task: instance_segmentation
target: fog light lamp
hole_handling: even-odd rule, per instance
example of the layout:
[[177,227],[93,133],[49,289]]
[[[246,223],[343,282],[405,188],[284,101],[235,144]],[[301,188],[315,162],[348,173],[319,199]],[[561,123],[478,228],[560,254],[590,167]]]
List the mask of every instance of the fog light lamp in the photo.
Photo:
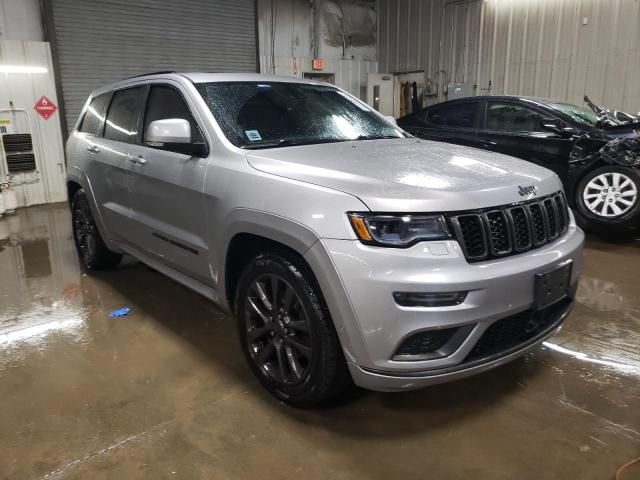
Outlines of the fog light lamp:
[[460,292],[395,292],[392,294],[397,305],[404,307],[438,307],[453,306],[461,304],[465,299],[468,292],[464,291]]

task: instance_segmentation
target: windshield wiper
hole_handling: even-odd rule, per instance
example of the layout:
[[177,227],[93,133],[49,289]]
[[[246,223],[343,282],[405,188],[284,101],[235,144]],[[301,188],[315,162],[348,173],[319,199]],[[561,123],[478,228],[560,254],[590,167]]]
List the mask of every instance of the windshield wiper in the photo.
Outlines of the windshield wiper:
[[298,144],[296,142],[290,139],[278,139],[276,140],[268,140],[262,141],[258,143],[254,143],[240,146],[245,149],[251,149],[270,148],[282,146],[294,145]]
[[360,135],[353,140],[367,140],[386,139],[395,139],[404,138],[406,137],[401,137],[394,135]]
[[328,143],[335,143],[352,141],[365,140],[390,139],[407,138],[394,135],[361,135],[353,139],[333,138],[296,139],[283,138],[274,140],[265,140],[249,144],[243,145],[239,148],[248,149],[255,149],[274,148],[286,146],[295,146]]
[[251,149],[272,148],[286,146],[295,146],[328,143],[335,143],[345,141],[344,139],[326,138],[302,139],[290,139],[282,138],[284,139],[268,140],[240,146],[240,148],[247,149]]

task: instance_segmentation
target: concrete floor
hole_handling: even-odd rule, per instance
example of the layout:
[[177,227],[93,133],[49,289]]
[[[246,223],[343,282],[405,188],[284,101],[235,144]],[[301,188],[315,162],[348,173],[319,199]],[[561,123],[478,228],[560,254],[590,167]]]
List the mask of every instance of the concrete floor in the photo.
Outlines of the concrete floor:
[[[272,400],[252,377],[241,356],[232,322],[205,299],[140,264],[129,262],[117,271],[86,275],[80,270],[73,248],[66,205],[22,209],[17,216],[0,220],[0,307],[0,479],[66,478],[71,479],[177,478],[184,479],[471,479],[609,479],[620,465],[640,455],[640,243],[619,245],[590,241],[577,306],[562,331],[536,352],[506,366],[475,378],[404,394],[359,393],[342,405],[319,411],[297,411]],[[125,318],[108,318],[110,310],[129,305],[133,312]],[[640,478],[640,468],[633,466],[623,478]]]

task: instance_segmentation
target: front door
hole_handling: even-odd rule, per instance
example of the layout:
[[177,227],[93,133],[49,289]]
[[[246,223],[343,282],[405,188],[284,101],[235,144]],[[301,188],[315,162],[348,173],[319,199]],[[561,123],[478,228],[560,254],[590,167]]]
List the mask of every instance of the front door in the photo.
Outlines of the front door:
[[193,142],[204,142],[202,132],[192,114],[192,110],[177,87],[166,84],[151,84],[142,129],[142,144],[132,145],[129,153],[132,176],[131,194],[132,212],[135,227],[132,233],[135,245],[145,253],[187,275],[205,282],[210,280],[208,261],[209,250],[205,241],[206,219],[204,184],[208,160],[175,151],[171,147],[153,148],[146,145],[144,136],[151,121],[173,118],[185,119],[190,122]]
[[478,141],[482,148],[517,157],[548,168],[558,174],[563,181],[567,180],[569,155],[573,147],[572,139],[542,128],[544,118],[551,118],[549,114],[540,110],[513,102],[503,101],[488,101],[486,108],[486,114],[484,127],[478,135]]
[[413,115],[412,126],[404,128],[410,133],[420,138],[469,146],[476,146],[477,136],[477,128],[479,124],[479,101],[462,101],[460,102],[446,102],[426,109]]

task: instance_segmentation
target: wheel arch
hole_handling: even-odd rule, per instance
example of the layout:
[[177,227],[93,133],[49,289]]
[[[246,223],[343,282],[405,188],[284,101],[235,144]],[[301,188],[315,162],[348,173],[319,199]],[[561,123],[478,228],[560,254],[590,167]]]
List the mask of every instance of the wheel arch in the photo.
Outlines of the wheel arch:
[[235,290],[241,273],[251,259],[261,252],[270,251],[281,249],[289,252],[293,255],[315,276],[315,272],[304,258],[305,254],[319,238],[317,234],[307,227],[293,220],[269,213],[248,209],[235,209],[232,215],[233,219],[225,230],[226,234],[225,249],[219,264],[224,267],[220,269],[221,277],[218,284],[224,289],[225,298],[230,311],[234,311],[234,304]]
[[66,183],[68,198],[68,202],[70,209],[72,205],[73,197],[78,190],[83,189],[85,192],[89,200],[89,204],[98,230],[103,240],[109,249],[119,253],[121,253],[121,251],[110,239],[101,211],[98,206],[91,183],[85,173],[78,170],[79,174],[73,174],[69,173],[67,176]]
[[66,183],[67,191],[67,200],[70,207],[72,203],[73,199],[74,196],[77,191],[83,188],[81,184],[77,180],[73,179],[67,179]]

